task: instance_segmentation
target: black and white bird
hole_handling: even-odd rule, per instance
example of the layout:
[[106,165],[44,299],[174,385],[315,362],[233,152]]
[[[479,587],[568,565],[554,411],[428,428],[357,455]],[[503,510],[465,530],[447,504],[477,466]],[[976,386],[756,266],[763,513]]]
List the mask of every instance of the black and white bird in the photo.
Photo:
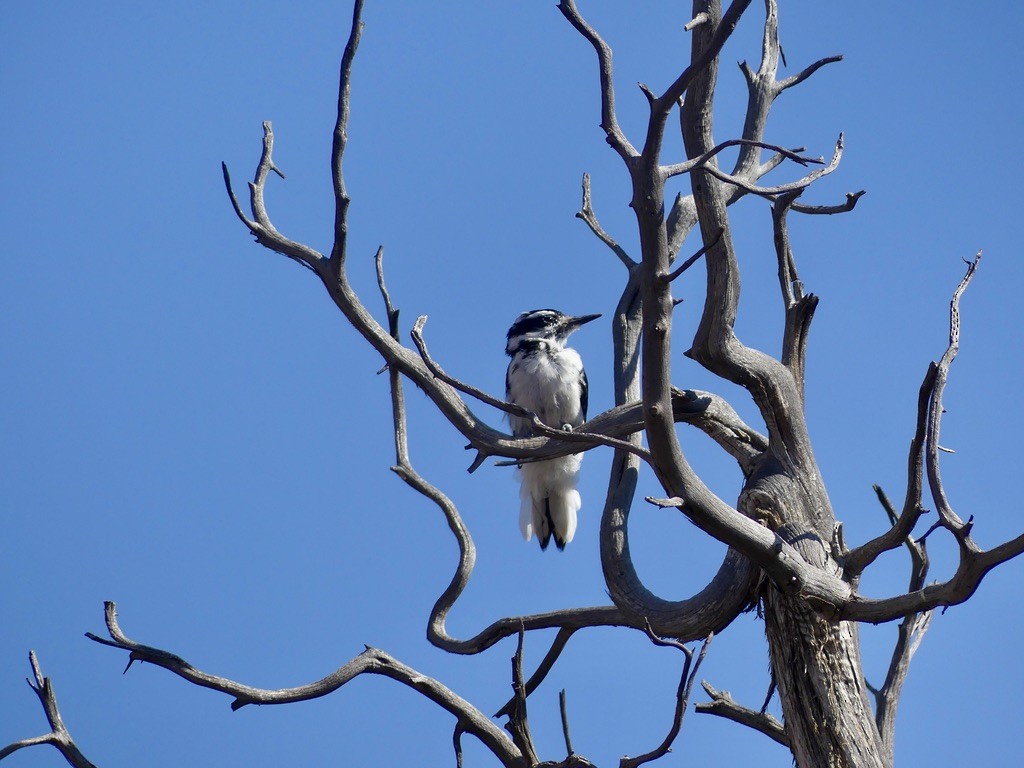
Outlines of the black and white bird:
[[[580,355],[566,345],[569,334],[601,315],[568,316],[553,309],[540,309],[523,313],[514,321],[507,334],[506,353],[511,359],[506,376],[506,399],[536,414],[540,421],[552,428],[570,431],[585,423],[588,403],[588,382]],[[571,455],[538,462],[528,462],[520,465],[521,489],[520,528],[527,542],[536,534],[542,550],[546,549],[552,535],[559,550],[573,539],[577,525],[577,513],[582,503],[576,485],[583,454]],[[511,414],[509,418],[514,437],[532,436],[531,421]]]

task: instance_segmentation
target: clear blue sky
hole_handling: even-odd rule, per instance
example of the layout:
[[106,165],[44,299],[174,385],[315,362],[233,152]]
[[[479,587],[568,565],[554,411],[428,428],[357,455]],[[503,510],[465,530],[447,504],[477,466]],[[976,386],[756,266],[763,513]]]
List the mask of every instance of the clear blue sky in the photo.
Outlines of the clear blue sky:
[[[121,675],[126,658],[81,636],[102,630],[102,600],[116,600],[129,636],[177,652],[201,668],[261,687],[294,686],[326,675],[369,643],[386,649],[492,713],[507,699],[511,640],[477,658],[447,657],[424,640],[425,617],[455,567],[456,548],[438,512],[393,478],[386,379],[374,375],[381,362],[345,324],[310,273],[252,243],[227,204],[218,164],[228,162],[242,197],[260,152],[261,120],[273,120],[283,180],[271,179],[267,203],[280,230],[321,250],[329,249],[332,214],[328,165],[338,63],[348,28],[348,2],[22,3],[8,8],[0,33],[2,272],[0,276],[0,584],[0,744],[46,731],[45,718],[24,682],[31,648],[54,681],[67,725],[97,765],[451,765],[451,718],[393,682],[368,677],[321,701],[230,712],[228,699],[146,666]],[[977,516],[976,539],[989,547],[1024,530],[1018,498],[1021,266],[1018,49],[1024,9],[1009,3],[949,4],[802,3],[782,5],[782,39],[791,72],[834,52],[848,57],[778,100],[767,138],[827,156],[841,129],[848,142],[841,169],[807,196],[810,202],[836,203],[846,191],[869,190],[853,214],[793,221],[793,240],[806,288],[822,296],[810,343],[808,411],[818,457],[851,544],[863,541],[885,525],[870,484],[901,498],[919,380],[946,344],[948,300],[969,256],[984,247],[983,266],[963,302],[963,345],[946,397],[943,473],[959,514]],[[352,279],[377,309],[371,257],[384,243],[391,289],[406,326],[425,313],[431,349],[450,371],[498,394],[504,377],[503,333],[520,310],[553,305],[574,313],[611,312],[625,276],[619,263],[575,218],[582,172],[593,174],[595,206],[607,229],[635,252],[624,172],[600,134],[594,54],[549,3],[367,1],[365,37],[356,63],[349,155]],[[972,601],[936,618],[912,668],[900,709],[896,760],[903,765],[1007,765],[1018,748],[1022,561],[991,574]],[[465,637],[502,615],[603,602],[596,525],[610,455],[597,450],[584,461],[582,524],[563,555],[519,540],[516,485],[509,470],[486,467],[469,477],[461,438],[410,392],[412,460],[458,502],[480,548],[477,572],[449,627]],[[681,658],[633,633],[599,630],[578,637],[530,706],[542,756],[561,757],[556,692],[566,686],[576,748],[602,766],[657,745],[667,728]],[[645,3],[641,13],[580,0],[581,9],[615,48],[622,124],[636,139],[646,107],[637,80],[658,90],[677,76],[687,54],[683,3]],[[665,597],[688,596],[712,574],[723,550],[675,513],[637,508],[633,527],[639,571]],[[766,204],[750,200],[735,213],[745,283],[739,330],[745,340],[777,351],[781,317]],[[749,730],[690,712],[668,766],[710,763],[790,766],[789,753]],[[713,643],[701,677],[756,707],[769,684],[762,625],[748,614]],[[739,131],[741,76],[731,62],[759,57],[757,3],[724,55],[719,139]],[[611,404],[609,326],[603,319],[577,336],[590,373],[593,411]],[[707,440],[685,431],[687,451],[723,497],[734,498],[740,477]],[[679,282],[678,349],[684,348],[702,300],[699,271]],[[908,565],[902,552],[884,559],[863,589],[878,596],[904,588]],[[870,679],[882,681],[894,628],[863,630]],[[679,356],[674,383],[722,391],[751,419],[750,404]],[[60,766],[56,751],[36,747],[10,759],[11,766]],[[949,574],[953,547],[935,542],[935,577]],[[537,663],[550,637],[528,640],[527,665]],[[467,738],[467,765],[492,765]]]

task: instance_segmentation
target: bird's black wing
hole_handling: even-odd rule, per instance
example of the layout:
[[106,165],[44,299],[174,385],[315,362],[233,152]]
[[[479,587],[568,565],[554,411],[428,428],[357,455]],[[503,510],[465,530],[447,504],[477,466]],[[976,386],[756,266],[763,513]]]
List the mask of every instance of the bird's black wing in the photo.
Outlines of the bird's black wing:
[[583,421],[585,422],[587,418],[589,395],[589,386],[587,376],[585,370],[581,370],[580,377],[580,404]]
[[[513,436],[518,438],[525,437],[532,437],[532,429],[529,421],[521,417],[514,416],[511,414],[505,414],[512,429]],[[510,383],[510,376],[514,366],[518,366],[518,363],[513,359],[508,366],[505,379],[506,389],[506,401],[512,403],[513,401]]]

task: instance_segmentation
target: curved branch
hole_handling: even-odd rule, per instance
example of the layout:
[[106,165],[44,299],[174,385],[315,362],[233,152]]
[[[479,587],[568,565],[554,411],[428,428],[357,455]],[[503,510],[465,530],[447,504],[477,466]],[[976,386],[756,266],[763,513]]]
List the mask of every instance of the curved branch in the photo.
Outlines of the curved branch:
[[238,217],[254,236],[258,243],[292,259],[315,272],[325,259],[320,253],[309,247],[285,237],[271,223],[262,204],[262,186],[265,182],[269,168],[274,167],[271,156],[273,143],[273,133],[270,121],[264,121],[263,126],[264,134],[263,151],[256,173],[256,182],[250,183],[250,204],[254,218],[250,219],[244,213],[234,193],[229,172],[226,164],[222,162],[222,173],[232,207]]
[[29,686],[39,699],[51,728],[50,732],[41,736],[16,741],[0,749],[0,761],[21,749],[32,746],[48,744],[56,748],[70,765],[76,768],[96,768],[84,755],[77,746],[63,722],[50,678],[44,677],[34,651],[30,651],[29,658],[33,673],[33,678],[27,680]]
[[842,54],[825,57],[813,63],[797,74],[778,82],[775,87],[779,93],[799,84],[808,78],[821,68],[829,64],[841,62],[844,58]]
[[133,641],[125,635],[118,624],[116,605],[108,600],[105,604],[105,619],[110,640],[86,632],[87,637],[101,644],[129,652],[129,667],[136,661],[147,662],[163,668],[195,685],[233,696],[232,711],[249,704],[274,705],[319,698],[330,694],[361,674],[371,674],[385,676],[408,686],[455,716],[464,732],[474,735],[507,767],[524,768],[523,756],[504,732],[480,711],[439,682],[405,665],[384,651],[367,646],[364,651],[329,675],[315,682],[298,687],[279,689],[260,689],[201,671],[173,653]]
[[978,251],[973,261],[966,261],[968,265],[966,273],[954,291],[950,304],[950,322],[948,346],[937,365],[929,408],[929,422],[926,445],[926,470],[930,491],[936,506],[936,510],[944,527],[956,533],[962,531],[966,526],[953,510],[949,502],[940,476],[939,465],[941,418],[944,411],[942,404],[942,397],[948,377],[948,371],[959,350],[959,335],[960,327],[959,306],[960,298],[970,283],[980,262],[982,252]]
[[626,137],[618,123],[615,106],[615,92],[613,78],[612,52],[610,47],[582,17],[577,8],[574,0],[561,0],[557,6],[559,10],[574,28],[592,45],[598,58],[601,94],[601,128],[605,131],[607,143],[627,162],[639,154]]
[[676,705],[669,733],[658,747],[637,757],[623,757],[620,761],[620,768],[637,768],[641,765],[659,759],[671,751],[672,745],[680,731],[692,688],[713,636],[711,633],[705,638],[695,664],[693,657],[693,651],[676,641],[667,641],[656,636],[648,623],[647,628],[648,636],[657,645],[673,647],[683,652],[686,656],[676,694]]
[[831,161],[824,167],[811,172],[795,181],[770,187],[762,187],[747,181],[744,178],[723,172],[713,165],[708,165],[701,167],[719,180],[738,187],[748,193],[771,198],[787,193],[805,189],[819,179],[833,172],[838,166],[843,153],[844,139],[842,132],[837,141]]
[[781,160],[788,159],[801,165],[818,164],[824,165],[824,160],[820,158],[813,158],[800,155],[798,150],[786,149],[780,146],[763,142],[742,138],[724,141],[697,157],[683,162],[662,167],[662,173],[668,178],[702,168],[707,165],[710,160],[726,149],[734,146],[753,147],[774,150]]
[[877,624],[942,607],[957,605],[966,601],[974,594],[986,574],[994,568],[1024,553],[1024,534],[988,550],[981,550],[968,536],[960,545],[960,560],[957,570],[951,578],[945,582],[932,584],[911,592],[887,598],[873,599],[855,595],[842,607],[837,618]]

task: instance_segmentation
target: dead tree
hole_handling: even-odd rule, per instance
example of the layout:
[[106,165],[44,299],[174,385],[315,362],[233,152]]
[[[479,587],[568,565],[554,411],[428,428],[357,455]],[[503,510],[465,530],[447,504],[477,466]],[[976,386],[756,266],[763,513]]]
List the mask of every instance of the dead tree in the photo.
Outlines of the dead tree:
[[[789,747],[800,767],[892,765],[895,711],[909,663],[935,610],[967,601],[990,569],[1024,552],[1024,535],[985,551],[971,538],[973,519],[956,515],[943,488],[939,464],[943,390],[959,343],[959,300],[980,262],[975,256],[953,295],[948,349],[924,374],[907,465],[907,488],[900,508],[876,488],[891,525],[874,539],[848,547],[813,454],[804,411],[804,376],[809,330],[818,300],[801,282],[786,223],[790,216],[841,214],[853,210],[862,192],[830,206],[800,202],[804,192],[818,179],[837,170],[844,148],[841,134],[828,161],[765,142],[765,128],[774,99],[841,57],[822,58],[791,77],[777,79],[780,52],[776,0],[767,0],[759,66],[740,65],[748,90],[746,117],[737,137],[716,140],[712,124],[720,53],[751,0],[736,0],[723,12],[718,0],[695,0],[687,30],[692,37],[690,61],[663,94],[641,85],[649,105],[646,133],[634,144],[617,120],[611,49],[570,0],[560,0],[559,11],[597,55],[602,130],[625,167],[638,234],[634,256],[604,231],[591,205],[589,178],[584,177],[580,217],[622,263],[627,277],[613,320],[615,406],[568,434],[535,421],[537,437],[516,440],[478,415],[478,406],[532,416],[446,373],[427,351],[423,317],[412,327],[412,345],[404,345],[378,250],[378,281],[387,320],[377,320],[350,284],[346,271],[349,198],[343,174],[353,65],[362,29],[360,0],[356,0],[351,33],[343,55],[332,158],[335,212],[333,249],[326,255],[283,235],[270,220],[263,193],[274,166],[272,126],[265,122],[263,147],[246,209],[236,197],[226,166],[223,176],[235,213],[260,244],[305,266],[317,276],[344,317],[383,358],[390,377],[398,477],[439,507],[461,549],[456,573],[430,613],[429,642],[453,654],[481,654],[504,638],[519,637],[513,664],[513,696],[502,710],[508,733],[458,694],[378,649],[369,648],[325,678],[298,688],[265,691],[201,671],[170,652],[134,641],[121,629],[113,603],[106,604],[107,638],[90,637],[201,685],[230,695],[234,709],[253,703],[278,704],[325,696],[360,674],[385,675],[414,689],[455,716],[454,747],[460,765],[462,735],[475,736],[506,766],[589,765],[573,748],[565,725],[566,757],[557,763],[540,761],[530,734],[526,703],[576,632],[603,625],[644,632],[655,642],[679,647],[686,655],[671,731],[661,745],[644,755],[622,759],[621,766],[636,766],[664,755],[677,735],[697,670],[684,643],[707,639],[756,604],[762,610],[784,724],[704,684],[711,701],[696,708],[751,726]],[[469,581],[476,560],[472,539],[451,499],[418,473],[408,459],[404,383],[420,388],[475,452],[471,472],[493,457],[509,464],[607,447],[615,451],[599,538],[609,605],[503,618],[466,639],[450,635],[445,619]],[[730,549],[711,582],[687,600],[670,601],[653,594],[637,575],[629,549],[628,522],[641,461],[651,466],[665,493],[645,501],[677,511]],[[739,299],[739,259],[734,247],[728,207],[753,198],[770,204],[784,323],[779,359],[744,344],[733,331]],[[682,423],[702,431],[737,462],[745,480],[735,502],[717,497],[689,464]],[[747,392],[763,418],[765,435],[744,422],[720,395],[675,387],[669,362],[682,355]],[[673,338],[673,282],[702,259],[708,285],[694,339],[682,342]],[[879,689],[868,687],[862,670],[857,629],[858,623],[900,622],[888,675]],[[858,594],[859,577],[881,554],[902,547],[909,552],[913,574],[907,589],[877,600]],[[928,583],[927,538],[934,533],[951,536],[959,550],[959,566],[946,581]],[[547,655],[529,677],[522,668],[522,644],[532,631],[558,629]],[[687,159],[663,160],[663,142],[674,115],[678,120]],[[688,175],[692,193],[665,200],[666,181]],[[799,167],[796,179],[766,187],[761,179],[772,170]],[[935,523],[917,536],[928,493],[934,505]],[[681,255],[691,233],[702,242],[687,259]],[[718,161],[730,148],[737,157],[728,171]],[[49,689],[34,663],[37,692]],[[43,698],[49,716],[57,707],[52,696]]]

